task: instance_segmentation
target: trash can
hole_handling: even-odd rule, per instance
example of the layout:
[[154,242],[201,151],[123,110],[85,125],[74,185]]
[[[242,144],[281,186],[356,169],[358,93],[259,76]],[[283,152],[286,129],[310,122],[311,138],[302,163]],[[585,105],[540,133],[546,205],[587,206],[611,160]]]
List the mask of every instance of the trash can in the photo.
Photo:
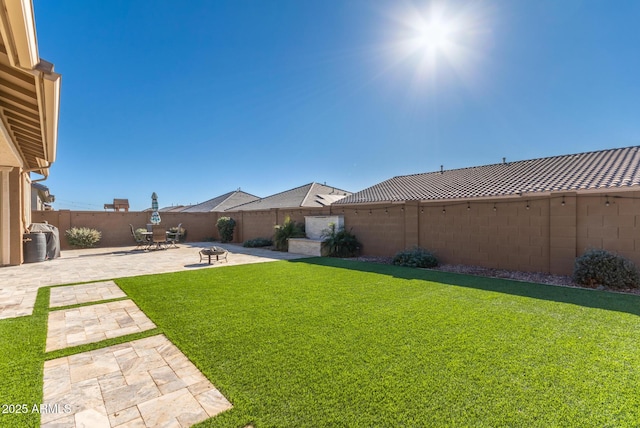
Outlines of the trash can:
[[58,228],[52,225],[45,223],[32,223],[29,227],[29,231],[33,233],[36,232],[41,232],[45,235],[46,243],[46,259],[51,259],[55,258],[60,257],[60,244],[59,233]]
[[46,244],[46,237],[44,233],[34,232],[36,233],[28,233],[23,235],[23,243],[24,263],[32,263],[45,261],[47,253]]

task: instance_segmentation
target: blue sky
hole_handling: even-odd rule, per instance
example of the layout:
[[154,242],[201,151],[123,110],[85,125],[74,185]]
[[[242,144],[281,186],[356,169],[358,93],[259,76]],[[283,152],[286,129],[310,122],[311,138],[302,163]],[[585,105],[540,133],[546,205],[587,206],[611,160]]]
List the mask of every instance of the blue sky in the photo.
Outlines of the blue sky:
[[262,197],[315,181],[356,192],[393,176],[494,163],[595,150],[640,144],[640,38],[638,1],[576,0],[415,1],[337,0],[191,0],[182,3],[159,0],[60,1],[34,0],[40,57],[52,62],[63,77],[57,159],[45,184],[56,196],[55,209],[99,210],[114,198],[128,198],[134,210],[149,208],[151,192],[158,192],[160,206],[197,203],[238,188]]

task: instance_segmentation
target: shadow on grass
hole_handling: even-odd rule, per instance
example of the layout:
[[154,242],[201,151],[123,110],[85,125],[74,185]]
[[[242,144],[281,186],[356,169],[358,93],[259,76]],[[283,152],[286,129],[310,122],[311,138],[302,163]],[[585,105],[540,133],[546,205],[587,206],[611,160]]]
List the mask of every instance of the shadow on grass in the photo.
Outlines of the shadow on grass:
[[492,278],[445,272],[402,267],[375,263],[318,257],[305,259],[291,260],[292,263],[304,263],[381,274],[409,280],[422,280],[457,286],[502,293],[518,296],[577,305],[587,307],[627,313],[640,316],[640,296],[620,293],[525,282],[498,278]]

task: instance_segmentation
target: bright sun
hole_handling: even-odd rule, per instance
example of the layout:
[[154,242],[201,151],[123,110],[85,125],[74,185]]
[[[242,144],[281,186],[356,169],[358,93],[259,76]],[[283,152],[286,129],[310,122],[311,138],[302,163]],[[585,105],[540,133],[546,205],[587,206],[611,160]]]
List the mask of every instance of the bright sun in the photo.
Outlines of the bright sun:
[[418,39],[422,46],[426,50],[445,50],[448,44],[452,43],[452,39],[454,34],[454,28],[451,22],[448,22],[438,18],[435,18],[428,22],[425,22],[423,26],[418,31]]
[[[475,7],[460,7],[456,9],[447,9],[444,3],[432,2],[427,7],[420,9],[416,8],[412,3],[409,7],[394,13],[399,30],[395,37],[393,54],[396,59],[395,66],[403,64],[402,68],[410,67],[414,69],[414,79],[432,78],[440,71],[453,71],[456,75],[466,78],[470,73],[472,62],[478,59],[482,41],[487,32],[487,26],[483,19],[482,11]],[[469,2],[473,5],[478,3]]]

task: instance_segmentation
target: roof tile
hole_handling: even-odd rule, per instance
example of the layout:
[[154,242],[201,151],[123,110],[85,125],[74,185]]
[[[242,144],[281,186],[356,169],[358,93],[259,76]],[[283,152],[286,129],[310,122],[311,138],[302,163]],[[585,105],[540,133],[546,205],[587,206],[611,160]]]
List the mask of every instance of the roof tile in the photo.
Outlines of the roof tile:
[[503,196],[525,193],[560,191],[576,191],[605,188],[620,188],[640,185],[640,146],[631,147],[519,161],[395,177],[353,194],[335,203],[342,204],[401,201],[408,200],[431,200]]

